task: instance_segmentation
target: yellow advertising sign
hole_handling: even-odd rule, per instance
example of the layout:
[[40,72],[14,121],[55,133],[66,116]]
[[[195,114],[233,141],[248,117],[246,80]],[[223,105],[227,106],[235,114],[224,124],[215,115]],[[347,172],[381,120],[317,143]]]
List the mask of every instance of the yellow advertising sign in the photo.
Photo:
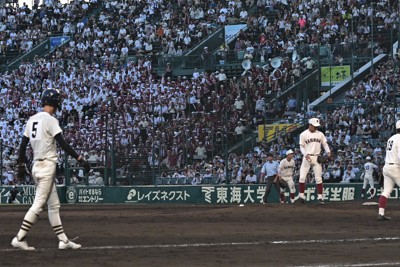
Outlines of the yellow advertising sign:
[[341,66],[333,66],[321,67],[321,86],[328,86],[332,85],[333,86],[339,83],[351,75],[350,69],[350,65],[343,65]]
[[292,123],[294,124],[271,124],[259,125],[258,128],[258,139],[259,141],[266,140],[267,142],[272,140],[273,139],[285,134],[301,126],[301,124],[296,124]]

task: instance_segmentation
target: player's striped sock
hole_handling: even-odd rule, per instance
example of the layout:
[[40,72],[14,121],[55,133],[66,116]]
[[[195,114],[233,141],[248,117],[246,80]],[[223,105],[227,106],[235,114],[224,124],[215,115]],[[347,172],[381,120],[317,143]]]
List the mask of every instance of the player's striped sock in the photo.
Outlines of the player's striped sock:
[[49,209],[49,220],[52,227],[59,240],[65,242],[65,244],[68,240],[67,236],[65,235],[60,217],[59,213],[59,209],[55,208],[57,209]]
[[18,240],[20,241],[24,240],[25,237],[30,230],[31,228],[37,220],[38,216],[30,210],[29,209],[25,216],[19,231],[17,235]]
[[53,229],[59,240],[65,242],[65,244],[68,240],[68,239],[64,232],[63,227],[62,225],[55,225],[57,226],[53,226]]

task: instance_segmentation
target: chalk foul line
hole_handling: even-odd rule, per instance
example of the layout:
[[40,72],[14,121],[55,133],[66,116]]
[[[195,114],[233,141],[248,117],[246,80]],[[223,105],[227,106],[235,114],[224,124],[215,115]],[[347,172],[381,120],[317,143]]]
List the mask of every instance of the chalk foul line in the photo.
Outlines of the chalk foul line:
[[[396,241],[400,240],[400,237],[377,237],[373,238],[363,238],[341,239],[323,239],[301,240],[288,240],[266,241],[238,242],[226,242],[204,243],[193,243],[171,244],[159,244],[137,245],[121,245],[99,246],[84,246],[79,250],[105,250],[128,249],[161,248],[179,248],[202,247],[208,247],[231,246],[245,246],[268,245],[266,244],[275,245],[305,244],[337,243],[356,242],[375,242]],[[36,251],[46,251],[58,249],[56,247],[54,248],[36,248],[35,252]],[[9,248],[4,249],[0,249],[0,252],[17,251],[20,249]]]

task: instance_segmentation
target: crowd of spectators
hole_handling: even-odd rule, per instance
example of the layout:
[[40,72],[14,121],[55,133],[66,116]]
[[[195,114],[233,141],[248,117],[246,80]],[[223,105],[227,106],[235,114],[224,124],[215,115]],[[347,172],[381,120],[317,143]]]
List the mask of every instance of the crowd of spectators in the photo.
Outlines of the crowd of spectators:
[[[227,162],[221,156],[228,145],[240,141],[248,130],[253,131],[268,118],[280,120],[285,110],[299,111],[294,97],[269,103],[263,96],[268,95],[268,88],[263,81],[249,75],[239,78],[225,76],[223,68],[216,72],[194,70],[193,75],[174,78],[168,75],[158,77],[153,71],[151,57],[146,57],[131,61],[124,57],[123,48],[132,40],[134,44],[149,39],[157,28],[157,24],[152,24],[150,18],[157,15],[164,16],[167,10],[178,10],[170,21],[165,20],[162,24],[166,41],[170,39],[165,33],[165,29],[187,27],[195,20],[218,24],[215,14],[196,18],[196,12],[183,12],[189,3],[179,2],[173,9],[170,3],[159,1],[127,1],[130,5],[117,2],[106,2],[103,12],[76,30],[68,46],[57,49],[48,57],[35,59],[32,63],[22,63],[18,69],[1,75],[0,108],[1,115],[0,126],[5,158],[4,183],[10,183],[12,168],[24,124],[29,116],[40,110],[40,94],[43,88],[59,88],[64,98],[62,108],[57,114],[67,140],[90,160],[95,165],[106,166],[110,161],[110,147],[114,147],[117,155],[126,155],[131,161],[120,165],[121,172],[131,171],[126,165],[160,167],[169,170],[165,175],[195,178],[190,181],[196,183],[207,174],[218,182],[230,180],[241,183],[252,170],[257,177],[267,152],[273,152],[278,160],[288,148],[297,148],[296,139],[288,134],[268,144],[261,142],[249,153],[240,155],[230,154]],[[395,111],[388,114],[389,108],[397,108],[387,103],[398,85],[398,77],[394,60],[376,69],[376,75],[367,77],[349,91],[344,106],[323,112],[298,113],[295,118],[300,122],[312,116],[320,116],[335,153],[343,149],[345,158],[350,157],[353,165],[360,156],[372,155],[373,149],[381,146],[381,141],[368,127],[380,127],[380,137],[385,138],[382,129],[386,130],[387,136],[392,131]],[[221,15],[221,9],[238,6],[240,1],[215,4],[216,13]],[[341,135],[352,141],[343,147]],[[361,103],[365,113],[358,112],[358,102],[364,97]],[[137,28],[128,27],[123,33],[124,25],[138,25]],[[195,3],[197,10],[207,4]],[[241,19],[246,19],[245,15],[240,11]],[[188,160],[195,162],[188,167]],[[64,160],[60,157],[60,168]],[[297,150],[295,159],[300,157]]]
[[[298,114],[299,121],[307,122],[307,118],[316,117],[321,118],[321,125],[320,130],[324,132],[335,156],[335,160],[323,166],[325,181],[337,183],[360,182],[364,171],[363,166],[366,162],[366,157],[370,156],[373,162],[382,170],[384,159],[387,139],[395,132],[395,122],[400,119],[400,109],[397,104],[396,96],[400,85],[400,77],[398,73],[399,62],[397,54],[394,58],[380,64],[373,75],[369,74],[359,82],[354,84],[346,94],[345,101],[339,105],[332,105],[324,109],[315,111],[311,110],[304,115]],[[296,169],[300,169],[302,158],[298,143],[298,137],[293,135],[289,132],[268,143],[262,141],[257,143],[253,150],[246,154],[239,155],[233,154],[229,155],[226,168],[226,159],[216,158],[212,161],[203,161],[184,169],[183,172],[170,173],[169,177],[165,174],[166,180],[159,183],[177,183],[176,177],[188,177],[191,182],[197,172],[201,176],[195,180],[201,180],[202,175],[208,173],[207,169],[213,173],[213,177],[218,177],[221,172],[225,179],[213,179],[214,183],[228,180],[232,183],[261,183],[260,171],[267,158],[267,153],[272,153],[276,160],[283,159],[287,150],[294,149],[295,155]],[[257,182],[246,180],[246,178],[252,171],[258,177]],[[310,172],[308,182],[313,182],[313,176]],[[282,122],[289,122],[281,117],[277,119]],[[297,171],[294,179],[298,178]]]
[[6,55],[12,54],[15,56],[29,52],[35,46],[51,36],[58,35],[71,35],[75,33],[77,25],[87,23],[88,12],[98,7],[97,0],[92,0],[89,2],[81,0],[75,0],[62,5],[60,1],[47,0],[40,4],[36,3],[30,8],[25,2],[21,6],[17,3],[4,3],[0,5],[0,64],[8,64],[8,62],[3,62],[2,58],[7,59]]
[[[257,1],[257,11],[252,13],[246,13],[247,31],[241,30],[234,42],[229,45],[223,44],[217,53],[225,61],[249,58],[256,62],[246,74],[245,78],[250,79],[267,87],[271,97],[279,94],[282,90],[304,77],[308,72],[316,67],[317,61],[322,59],[332,65],[343,65],[345,58],[358,57],[369,57],[371,53],[375,56],[382,53],[389,53],[391,46],[390,33],[400,28],[399,5],[398,1],[340,1],[333,3],[329,1]],[[272,67],[275,58],[281,63],[279,67]]]

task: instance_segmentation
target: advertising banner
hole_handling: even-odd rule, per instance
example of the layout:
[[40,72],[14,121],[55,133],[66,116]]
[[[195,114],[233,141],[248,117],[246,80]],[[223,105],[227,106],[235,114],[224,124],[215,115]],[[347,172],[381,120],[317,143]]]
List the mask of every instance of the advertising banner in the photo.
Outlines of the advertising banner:
[[[17,196],[17,200],[22,204],[32,204],[33,202],[36,191],[35,187],[30,185],[28,186],[29,185],[25,186],[17,186],[17,190],[20,192]],[[0,204],[7,204],[8,197],[8,193],[12,188],[12,186],[0,186]],[[64,186],[57,186],[57,191],[60,197],[60,201],[64,203],[63,199],[62,194],[63,196],[63,190]]]
[[302,125],[299,124],[267,124],[263,125],[259,125],[258,128],[258,140],[264,140],[269,141],[275,138],[293,130]]
[[[61,202],[69,204],[100,204],[104,203],[115,204],[157,204],[164,203],[179,204],[260,204],[265,191],[265,184],[243,185],[233,185],[172,186],[143,186],[133,187],[129,186],[119,187],[101,187],[83,186],[57,187]],[[324,202],[335,202],[350,201],[361,199],[361,195],[362,183],[351,183],[347,184],[324,184]],[[32,204],[36,189],[32,186],[21,186],[17,188],[25,193],[16,197],[21,204]],[[315,184],[309,184],[305,191],[306,200],[309,202],[316,202],[316,188]],[[7,204],[8,193],[11,189],[11,186],[0,187],[0,204]],[[382,190],[378,185],[373,196],[370,189],[366,193],[366,198],[374,198],[377,202],[377,196],[381,195]],[[279,197],[275,190],[272,190],[269,199],[269,203],[278,203]],[[400,189],[395,187],[389,199],[399,199],[400,195]],[[287,200],[289,200],[289,195],[286,191]]]
[[340,66],[333,66],[321,67],[321,86],[333,86],[339,83],[345,79],[351,76],[351,74],[350,65],[344,65]]

